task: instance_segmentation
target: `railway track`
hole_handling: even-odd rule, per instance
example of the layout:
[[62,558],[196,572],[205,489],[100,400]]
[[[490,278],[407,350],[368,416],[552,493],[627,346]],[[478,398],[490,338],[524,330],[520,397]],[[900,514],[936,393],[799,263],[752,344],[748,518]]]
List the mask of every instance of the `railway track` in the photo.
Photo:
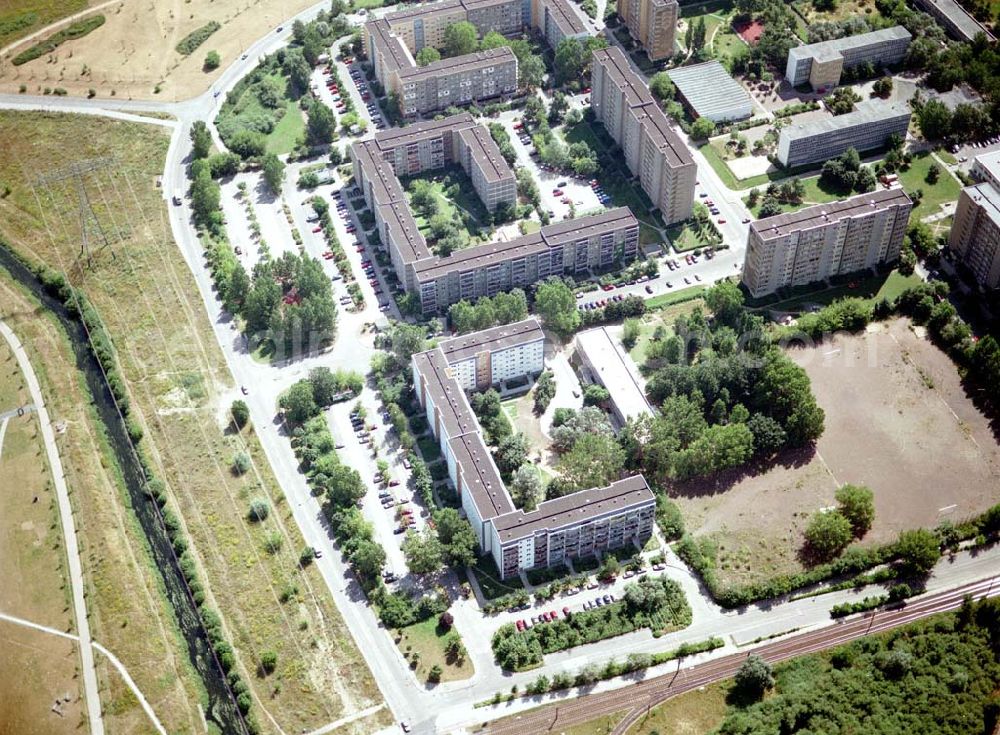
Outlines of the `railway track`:
[[553,732],[622,710],[627,710],[627,714],[616,726],[611,735],[623,735],[654,707],[672,697],[733,676],[744,660],[752,653],[773,664],[798,656],[817,652],[855,639],[910,623],[931,615],[956,609],[967,594],[979,599],[1000,594],[1000,577],[994,577],[947,591],[933,594],[896,609],[878,611],[843,620],[821,629],[809,631],[755,647],[751,651],[732,654],[668,674],[599,694],[585,694],[574,699],[489,723],[481,732],[491,735],[530,735]]

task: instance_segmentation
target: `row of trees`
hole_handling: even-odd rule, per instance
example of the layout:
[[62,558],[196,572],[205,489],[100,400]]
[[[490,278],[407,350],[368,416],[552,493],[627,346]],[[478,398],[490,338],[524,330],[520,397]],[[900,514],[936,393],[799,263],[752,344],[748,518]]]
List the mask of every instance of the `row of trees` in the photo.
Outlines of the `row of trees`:
[[514,289],[508,292],[499,292],[493,297],[480,297],[474,304],[464,299],[452,305],[449,309],[448,316],[451,327],[458,335],[520,321],[528,317],[527,297],[522,289]]

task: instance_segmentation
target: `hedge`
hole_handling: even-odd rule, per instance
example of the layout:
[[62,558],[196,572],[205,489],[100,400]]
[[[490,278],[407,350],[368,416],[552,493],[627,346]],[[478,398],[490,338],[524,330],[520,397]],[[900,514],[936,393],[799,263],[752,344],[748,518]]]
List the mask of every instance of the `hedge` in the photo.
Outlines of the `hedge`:
[[52,53],[60,45],[66,41],[84,37],[104,24],[106,20],[104,15],[96,15],[76,22],[46,39],[35,44],[16,56],[12,61],[13,65],[18,66],[33,60],[45,54]]
[[182,55],[186,56],[192,53],[200,46],[215,32],[222,27],[217,21],[210,21],[210,22],[194,30],[185,37],[175,46],[175,50]]

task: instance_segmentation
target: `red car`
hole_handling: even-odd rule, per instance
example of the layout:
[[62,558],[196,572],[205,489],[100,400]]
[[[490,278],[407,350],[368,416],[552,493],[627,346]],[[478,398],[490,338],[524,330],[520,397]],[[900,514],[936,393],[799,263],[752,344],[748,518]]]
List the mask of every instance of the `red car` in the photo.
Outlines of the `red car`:
[[312,232],[314,233],[318,233],[322,232],[322,227],[318,226],[314,228],[313,228]]
[[549,616],[550,614],[550,620],[554,621],[558,619],[558,614],[557,612],[553,610],[554,611],[550,611]]
[[610,291],[614,289],[615,288],[613,284],[604,284],[606,285],[602,286],[602,290],[606,291]]
[[557,188],[552,191],[554,196],[562,196],[564,193],[562,189]]
[[719,225],[720,224],[725,224],[727,219],[719,217],[717,221]]
[[562,610],[564,616],[569,616],[570,612],[570,610],[567,605]]
[[591,93],[591,89],[590,87],[586,87],[583,91],[583,94],[587,94]]
[[516,627],[519,632],[525,630],[525,628],[523,620],[519,620],[517,621],[516,622]]

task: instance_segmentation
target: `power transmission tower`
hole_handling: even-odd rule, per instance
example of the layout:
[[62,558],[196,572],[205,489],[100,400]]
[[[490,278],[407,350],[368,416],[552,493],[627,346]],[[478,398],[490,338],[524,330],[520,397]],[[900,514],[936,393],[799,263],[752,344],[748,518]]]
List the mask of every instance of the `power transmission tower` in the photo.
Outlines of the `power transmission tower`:
[[[48,187],[54,183],[71,180],[75,183],[79,216],[81,244],[80,256],[86,255],[88,267],[92,265],[92,256],[91,239],[99,243],[98,250],[111,246],[113,242],[120,241],[124,236],[122,232],[109,233],[101,223],[94,210],[87,192],[85,179],[87,175],[110,167],[116,163],[114,157],[99,157],[76,162],[36,178],[36,185]],[[111,249],[112,258],[115,259],[114,249]]]

